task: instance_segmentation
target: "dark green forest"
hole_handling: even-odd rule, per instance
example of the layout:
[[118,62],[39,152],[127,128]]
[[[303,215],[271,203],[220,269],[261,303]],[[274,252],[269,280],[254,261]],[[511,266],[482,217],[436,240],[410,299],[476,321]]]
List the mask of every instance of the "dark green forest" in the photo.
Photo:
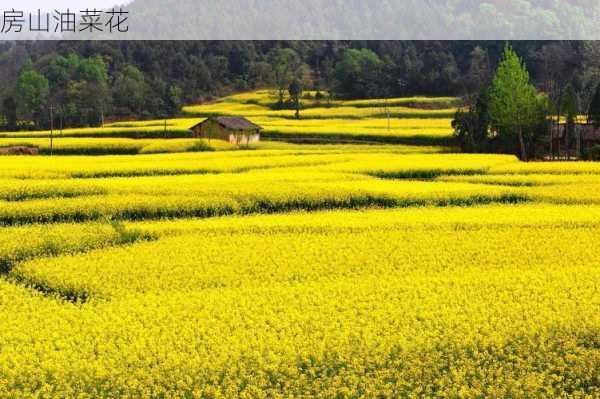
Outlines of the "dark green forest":
[[[65,126],[95,126],[107,119],[164,117],[178,114],[182,104],[207,101],[228,93],[264,87],[275,87],[287,92],[291,84],[301,85],[303,90],[317,90],[337,98],[363,98],[417,95],[453,95],[467,97],[476,93],[489,82],[501,56],[505,43],[500,41],[169,41],[23,41],[0,43],[0,93],[3,123],[7,129],[43,128],[49,124],[49,107]],[[551,98],[560,96],[565,87],[573,87],[583,110],[591,100],[600,75],[600,43],[581,41],[518,41],[511,44],[529,70],[533,84]]]

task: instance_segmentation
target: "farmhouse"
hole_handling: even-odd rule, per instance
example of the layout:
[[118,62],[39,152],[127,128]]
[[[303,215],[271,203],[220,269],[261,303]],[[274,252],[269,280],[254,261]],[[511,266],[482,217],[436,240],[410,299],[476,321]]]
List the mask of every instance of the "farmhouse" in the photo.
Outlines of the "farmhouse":
[[260,133],[262,127],[251,122],[245,118],[241,117],[211,117],[190,128],[194,137],[210,139],[212,138],[227,141],[233,144],[241,145],[242,144],[246,145],[260,141]]
[[600,127],[589,123],[576,123],[570,136],[567,138],[567,124],[561,123],[561,124],[552,126],[552,149],[553,155],[561,155],[561,153],[567,150],[567,146],[571,148],[575,148],[578,154],[583,150],[589,150],[592,146],[600,144]]

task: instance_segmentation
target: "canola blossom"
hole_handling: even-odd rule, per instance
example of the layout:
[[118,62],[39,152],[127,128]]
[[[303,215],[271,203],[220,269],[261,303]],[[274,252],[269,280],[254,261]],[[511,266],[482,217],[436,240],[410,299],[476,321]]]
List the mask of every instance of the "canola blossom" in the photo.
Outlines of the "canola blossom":
[[[458,100],[450,97],[419,97],[346,101],[303,99],[302,121],[295,120],[294,110],[273,110],[273,105],[277,100],[274,92],[262,90],[253,92],[229,96],[214,103],[184,107],[182,111],[191,117],[141,121],[113,122],[100,127],[66,129],[54,132],[57,153],[66,154],[130,154],[152,152],[180,152],[197,150],[197,141],[191,140],[190,128],[209,116],[228,115],[243,115],[264,128],[262,135],[265,139],[288,140],[333,143],[341,141],[431,145],[453,145],[451,119],[456,111]],[[0,146],[23,143],[39,146],[42,153],[47,151],[48,143],[42,140],[51,136],[51,131],[19,131],[15,132],[0,132]],[[148,141],[165,138],[176,140],[188,140],[164,145]],[[215,144],[205,142],[203,148],[227,149],[227,145]]]
[[[592,245],[564,245],[565,239],[572,243],[586,243],[598,234],[598,211],[566,213],[573,208],[552,209],[553,205],[517,205],[512,212],[496,205],[482,208],[445,208],[450,220],[441,220],[441,209],[415,209],[406,224],[400,212],[377,211],[228,218],[218,220],[140,223],[135,227],[161,232],[159,240],[76,253],[28,260],[15,266],[0,287],[2,301],[0,316],[8,329],[0,333],[2,396],[70,397],[75,396],[169,397],[406,396],[560,396],[566,392],[586,398],[599,394],[595,371],[600,363],[594,344],[599,323],[597,285],[600,278]],[[571,214],[573,221],[597,224],[584,230],[561,222],[560,215]],[[496,213],[503,215],[504,226],[481,219]],[[530,214],[529,225],[511,225]],[[194,224],[203,230],[182,231]],[[535,215],[551,215],[539,223]],[[44,296],[22,287],[36,287]],[[70,298],[79,302],[75,304],[57,298]],[[176,222],[182,230],[173,236]],[[303,232],[293,226],[302,221]],[[30,339],[24,331],[35,331]]]
[[[234,95],[214,103],[185,109],[193,118],[167,121],[167,131],[175,136],[208,114],[242,112],[265,125],[265,134],[333,141],[337,144],[299,144],[263,141],[245,150],[212,139],[209,148],[192,148],[199,141],[186,138],[163,140],[164,121],[118,122],[102,128],[67,131],[55,141],[59,156],[0,156],[0,398],[484,398],[600,398],[600,274],[596,242],[600,233],[600,167],[590,162],[520,162],[513,155],[457,154],[441,144],[448,138],[447,113],[457,105],[455,98],[416,98],[348,101],[305,99],[305,119],[293,120],[291,110],[272,110],[273,92],[261,91]],[[4,133],[0,144],[33,144],[45,149],[47,132]],[[387,125],[384,107],[402,117]],[[341,141],[370,138],[378,144],[346,144]],[[411,145],[388,144],[410,138]]]

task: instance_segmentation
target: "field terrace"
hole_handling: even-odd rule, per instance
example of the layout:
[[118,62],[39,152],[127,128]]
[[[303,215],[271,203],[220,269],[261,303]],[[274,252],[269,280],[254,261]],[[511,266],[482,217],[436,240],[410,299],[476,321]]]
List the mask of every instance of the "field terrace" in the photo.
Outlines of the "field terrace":
[[[381,141],[376,144],[312,144],[265,142],[247,152],[225,147],[212,151],[169,153],[127,153],[0,158],[0,398],[97,397],[479,397],[555,397],[567,392],[574,397],[599,397],[600,275],[594,243],[600,232],[600,164],[579,162],[521,163],[514,156],[457,154],[429,138],[407,145]],[[267,136],[286,125],[295,138],[301,125],[351,137],[353,126],[318,117],[297,121],[284,117],[259,114]],[[397,120],[396,134],[436,136],[427,126],[444,118],[414,119],[423,129],[400,128],[411,117]],[[236,106],[268,108],[254,93],[207,106],[217,109],[228,101]],[[91,141],[118,139],[70,136],[70,145],[91,148]],[[338,103],[339,108],[374,109],[372,101]],[[157,137],[141,139],[139,148],[167,143]],[[414,99],[394,101],[393,107],[425,106]],[[373,131],[388,129],[373,111],[364,122],[374,117]],[[113,125],[104,129],[140,129],[141,123]],[[46,140],[41,137],[6,137],[1,140]],[[303,112],[325,112],[315,104]],[[185,112],[200,113],[205,109],[193,107]]]

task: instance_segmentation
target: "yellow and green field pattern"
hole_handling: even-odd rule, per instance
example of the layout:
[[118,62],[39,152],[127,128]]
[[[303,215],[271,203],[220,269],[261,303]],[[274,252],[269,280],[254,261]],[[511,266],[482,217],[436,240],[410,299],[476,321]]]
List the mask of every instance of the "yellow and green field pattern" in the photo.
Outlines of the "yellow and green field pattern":
[[[156,152],[178,152],[193,151],[197,140],[192,140],[190,128],[210,116],[242,116],[263,127],[262,140],[327,143],[353,142],[386,143],[413,145],[439,145],[446,146],[454,144],[451,121],[459,101],[451,97],[415,97],[345,101],[304,99],[300,120],[295,119],[293,109],[273,109],[278,97],[273,90],[261,90],[229,96],[212,103],[183,107],[184,117],[161,120],[133,121],[109,123],[101,127],[54,130],[55,144],[59,154],[101,155],[114,153],[129,154]],[[0,147],[26,143],[39,146],[45,153],[51,131],[22,131],[18,132],[0,132]],[[204,147],[211,147],[213,143],[204,143]],[[78,141],[73,138],[87,138]]]
[[596,242],[600,234],[600,164],[591,163],[520,163],[513,156],[425,153],[399,146],[286,146],[242,151],[108,156],[0,157],[0,398],[151,398],[426,397],[595,398],[600,396],[600,273]]
[[200,116],[239,115],[245,116],[264,127],[263,136],[267,138],[300,141],[315,140],[321,142],[346,140],[347,141],[369,141],[405,144],[448,144],[453,142],[451,122],[459,102],[455,97],[412,97],[385,99],[359,100],[350,101],[304,99],[300,120],[294,119],[294,111],[286,109],[280,110],[273,107],[277,100],[277,93],[272,90],[260,90],[230,96],[213,103],[184,107],[184,113]]

